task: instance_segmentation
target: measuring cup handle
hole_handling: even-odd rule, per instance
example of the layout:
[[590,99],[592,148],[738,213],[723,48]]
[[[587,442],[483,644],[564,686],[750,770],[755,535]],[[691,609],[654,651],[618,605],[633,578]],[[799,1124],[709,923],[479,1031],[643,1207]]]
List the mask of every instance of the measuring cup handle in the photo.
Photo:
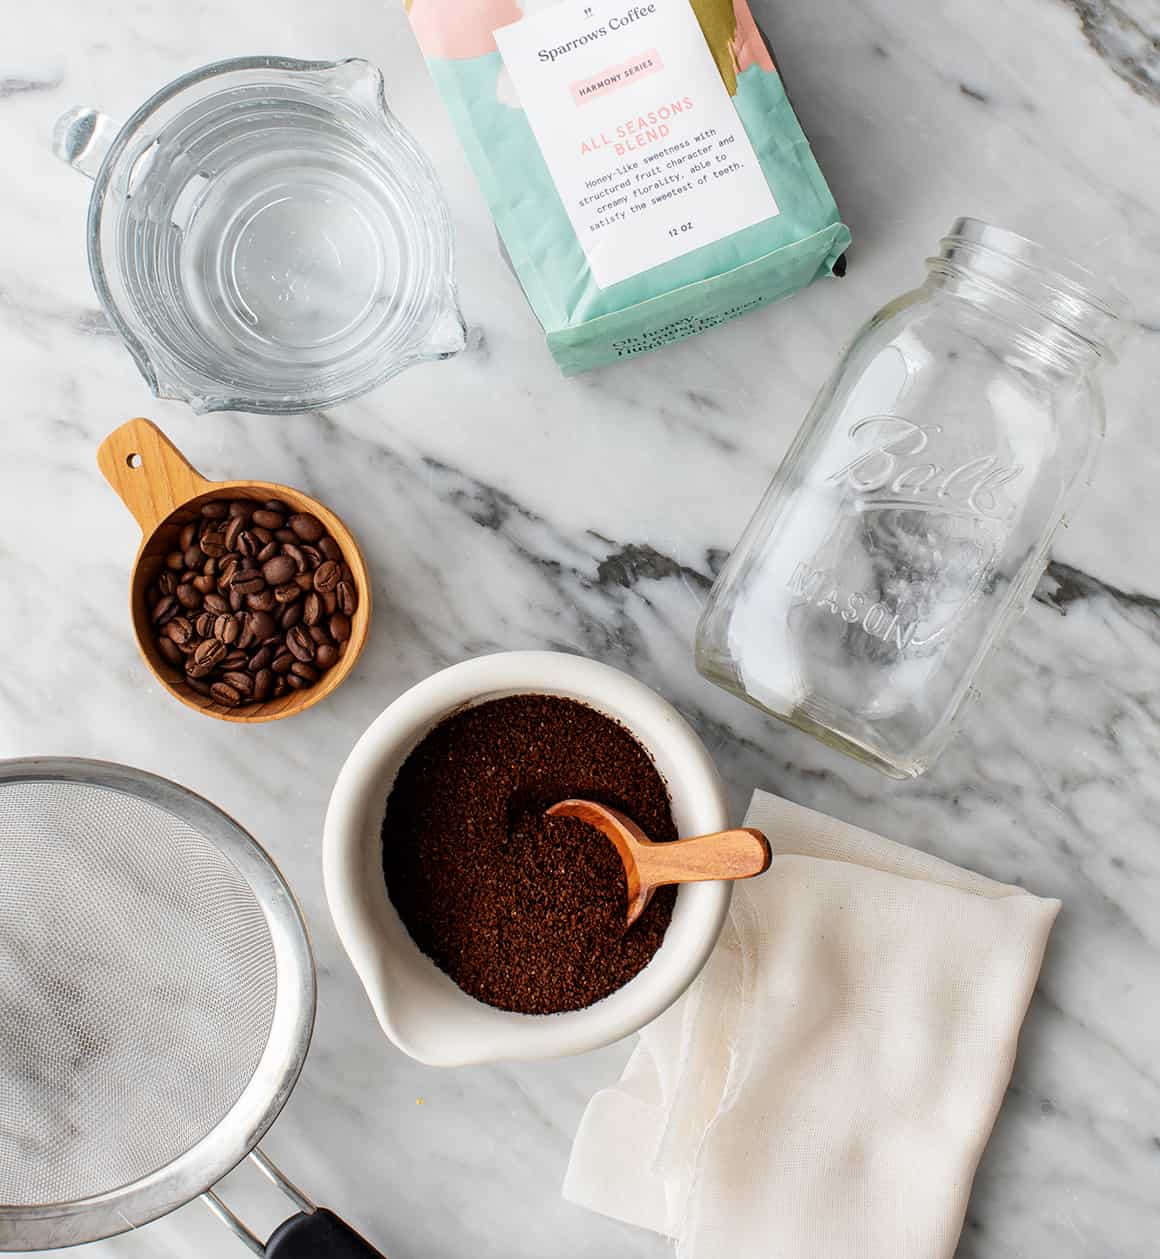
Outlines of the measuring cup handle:
[[119,124],[107,115],[90,107],[74,107],[61,116],[55,124],[53,134],[53,151],[56,156],[90,179],[95,179],[103,160],[120,128]]
[[106,438],[97,451],[97,463],[104,476],[137,520],[146,537],[179,506],[209,490],[212,484],[200,475],[154,423],[145,418],[136,418],[125,423]]

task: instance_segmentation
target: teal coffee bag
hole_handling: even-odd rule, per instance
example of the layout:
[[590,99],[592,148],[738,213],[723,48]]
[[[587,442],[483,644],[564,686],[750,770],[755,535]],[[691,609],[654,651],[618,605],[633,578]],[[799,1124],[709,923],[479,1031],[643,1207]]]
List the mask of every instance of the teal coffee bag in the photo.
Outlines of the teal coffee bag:
[[512,264],[558,363],[569,374],[615,362],[699,332],[794,292],[836,268],[851,240],[745,0],[409,0],[412,25],[479,180]]

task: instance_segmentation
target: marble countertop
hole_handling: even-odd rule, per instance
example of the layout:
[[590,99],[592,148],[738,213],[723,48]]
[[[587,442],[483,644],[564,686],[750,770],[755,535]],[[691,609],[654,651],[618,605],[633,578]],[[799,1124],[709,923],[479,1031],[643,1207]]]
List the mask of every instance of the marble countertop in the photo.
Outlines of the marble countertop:
[[[331,782],[358,733],[401,690],[444,664],[494,649],[553,646],[623,666],[668,695],[699,728],[722,767],[737,811],[755,784],[1064,902],[1007,1100],[978,1177],[958,1259],[1146,1259],[1160,1239],[1160,448],[1160,65],[1155,0],[932,1],[828,0],[794,8],[756,0],[796,105],[855,237],[849,275],[699,338],[608,371],[562,381],[496,248],[491,222],[407,27],[401,0],[60,3],[9,22],[0,52],[0,374],[5,383],[6,453],[0,464],[0,755],[69,754],[117,759],[178,779],[232,812],[271,850],[303,902],[317,948],[322,993],[315,1041],[302,1081],[265,1145],[289,1174],[398,1258],[657,1259],[668,1243],[565,1205],[558,1193],[572,1134],[587,1097],[618,1074],[629,1045],[562,1062],[441,1072],[415,1065],[385,1042],[329,922],[320,879],[319,830]],[[894,784],[762,716],[697,677],[690,636],[712,572],[741,529],[844,340],[881,302],[911,286],[944,229],[961,213],[991,219],[1059,246],[1116,276],[1137,303],[1139,333],[1108,381],[1109,435],[1094,486],[1060,539],[1032,609],[991,664],[961,735],[926,778]],[[182,405],[154,401],[98,310],[84,261],[85,184],[49,154],[52,120],[70,104],[96,104],[122,117],[151,90],[200,63],[248,52],[367,57],[385,68],[389,100],[435,160],[452,205],[470,350],[454,361],[413,370],[362,401],[293,419],[191,415]],[[94,448],[107,431],[133,414],[153,416],[208,476],[248,475],[297,485],[340,509],[362,541],[375,575],[376,616],[364,661],[337,696],[297,720],[249,730],[209,721],[175,704],[150,679],[132,643],[124,601],[136,526],[95,470]],[[93,1259],[244,1254],[197,1203],[133,1235],[92,1246]],[[276,1206],[244,1170],[226,1181],[228,1200],[267,1226]]]

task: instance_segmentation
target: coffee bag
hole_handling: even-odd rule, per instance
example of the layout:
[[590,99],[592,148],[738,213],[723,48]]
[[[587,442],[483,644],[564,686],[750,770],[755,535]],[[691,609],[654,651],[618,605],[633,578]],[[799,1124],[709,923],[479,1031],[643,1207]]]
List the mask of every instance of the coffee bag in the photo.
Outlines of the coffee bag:
[[836,268],[851,240],[745,0],[473,0],[408,0],[412,24],[489,204],[510,261],[559,365],[568,374],[614,362],[683,338],[792,293]]

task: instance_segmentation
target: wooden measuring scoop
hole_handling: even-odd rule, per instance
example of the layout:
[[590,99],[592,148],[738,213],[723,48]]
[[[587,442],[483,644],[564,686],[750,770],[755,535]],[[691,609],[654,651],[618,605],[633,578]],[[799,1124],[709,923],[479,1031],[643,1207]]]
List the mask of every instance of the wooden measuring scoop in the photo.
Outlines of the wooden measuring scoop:
[[596,828],[614,844],[624,865],[628,894],[627,927],[631,927],[643,912],[657,887],[692,882],[750,878],[767,871],[772,861],[772,850],[766,837],[755,829],[741,828],[669,842],[652,842],[631,819],[614,809],[583,799],[567,799],[546,810],[550,816],[576,818]]
[[[100,470],[139,523],[143,534],[130,583],[130,610],[139,649],[157,679],[173,697],[207,715],[229,722],[250,724],[275,720],[303,711],[331,694],[348,676],[366,640],[371,612],[371,582],[365,561],[355,539],[337,515],[321,503],[298,490],[279,484],[252,480],[208,481],[197,472],[158,427],[145,418],[136,418],[120,426],[103,441],[96,454]],[[359,597],[345,654],[315,685],[272,699],[236,708],[222,706],[190,687],[183,673],[165,660],[158,649],[145,594],[164,567],[166,555],[174,549],[183,524],[199,520],[199,508],[212,499],[280,500],[292,511],[316,516],[339,546],[353,576]]]

